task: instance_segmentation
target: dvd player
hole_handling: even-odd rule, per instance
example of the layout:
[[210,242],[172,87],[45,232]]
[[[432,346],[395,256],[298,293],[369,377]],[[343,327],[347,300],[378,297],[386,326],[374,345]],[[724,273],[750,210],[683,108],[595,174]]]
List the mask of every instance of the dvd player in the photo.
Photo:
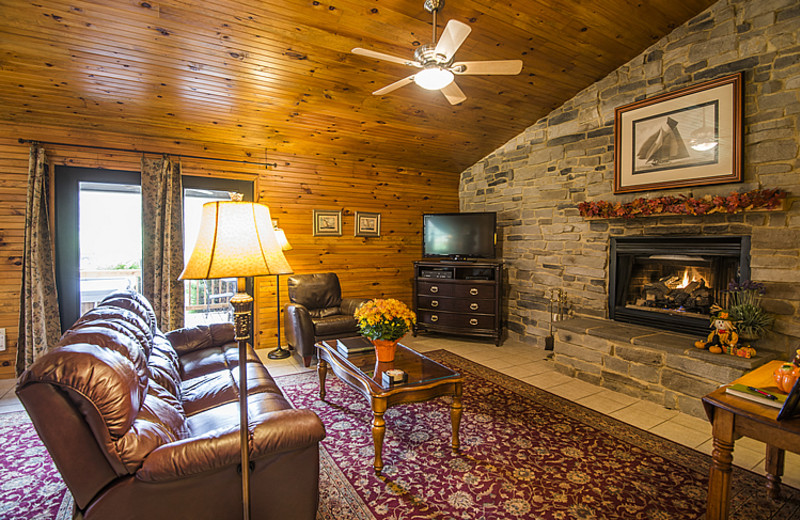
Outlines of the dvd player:
[[420,272],[420,277],[425,278],[448,279],[453,279],[453,271],[449,269],[421,269]]

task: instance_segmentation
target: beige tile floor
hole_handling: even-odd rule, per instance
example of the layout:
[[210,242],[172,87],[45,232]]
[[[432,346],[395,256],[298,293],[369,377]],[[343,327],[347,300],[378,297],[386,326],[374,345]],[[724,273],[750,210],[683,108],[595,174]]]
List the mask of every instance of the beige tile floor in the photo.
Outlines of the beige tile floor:
[[[548,358],[549,353],[540,348],[509,340],[499,347],[488,341],[430,335],[404,338],[404,343],[421,352],[443,348],[461,356],[592,409],[611,416],[622,421],[710,455],[712,449],[711,426],[707,421],[639,399],[566,376],[556,371]],[[734,464],[760,474],[764,474],[765,444],[751,439],[743,438],[736,442],[734,453]],[[313,363],[310,368],[304,368],[299,357],[295,356],[282,360],[271,360],[267,358],[268,350],[258,350],[259,354],[273,376],[285,375],[314,369]],[[24,409],[14,393],[15,381],[11,379],[0,380],[0,413]],[[800,455],[787,452],[783,483],[800,488]]]

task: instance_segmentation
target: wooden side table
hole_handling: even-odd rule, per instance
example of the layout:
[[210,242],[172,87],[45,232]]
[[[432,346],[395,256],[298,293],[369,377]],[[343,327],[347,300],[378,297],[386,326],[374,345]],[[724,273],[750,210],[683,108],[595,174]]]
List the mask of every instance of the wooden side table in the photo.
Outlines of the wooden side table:
[[[713,446],[706,514],[707,520],[721,520],[728,519],[730,483],[734,444],[741,437],[749,437],[766,443],[766,487],[771,498],[778,498],[780,494],[780,483],[783,473],[785,450],[800,454],[800,418],[777,421],[778,409],[729,394],[721,387],[702,398],[707,415],[712,424]],[[774,391],[778,390],[772,378],[773,371],[785,362],[772,361],[748,373],[732,382]]]

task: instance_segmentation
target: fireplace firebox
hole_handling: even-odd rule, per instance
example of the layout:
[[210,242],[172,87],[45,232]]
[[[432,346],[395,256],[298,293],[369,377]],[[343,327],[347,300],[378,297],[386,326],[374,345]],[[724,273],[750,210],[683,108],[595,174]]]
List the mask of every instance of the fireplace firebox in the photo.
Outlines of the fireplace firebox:
[[726,291],[730,282],[749,279],[750,236],[705,236],[675,237],[612,237],[610,248],[609,315],[612,320],[638,324],[683,333],[704,335],[708,333],[712,306],[726,307]]

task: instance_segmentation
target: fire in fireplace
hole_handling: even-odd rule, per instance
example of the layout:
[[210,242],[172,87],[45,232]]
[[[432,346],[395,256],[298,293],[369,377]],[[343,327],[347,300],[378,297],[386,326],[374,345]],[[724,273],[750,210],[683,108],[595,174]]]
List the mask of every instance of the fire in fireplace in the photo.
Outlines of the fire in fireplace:
[[609,315],[614,320],[640,324],[673,331],[694,334],[708,334],[711,308],[715,304],[725,308],[728,282],[749,279],[749,237],[612,237],[610,252]]

